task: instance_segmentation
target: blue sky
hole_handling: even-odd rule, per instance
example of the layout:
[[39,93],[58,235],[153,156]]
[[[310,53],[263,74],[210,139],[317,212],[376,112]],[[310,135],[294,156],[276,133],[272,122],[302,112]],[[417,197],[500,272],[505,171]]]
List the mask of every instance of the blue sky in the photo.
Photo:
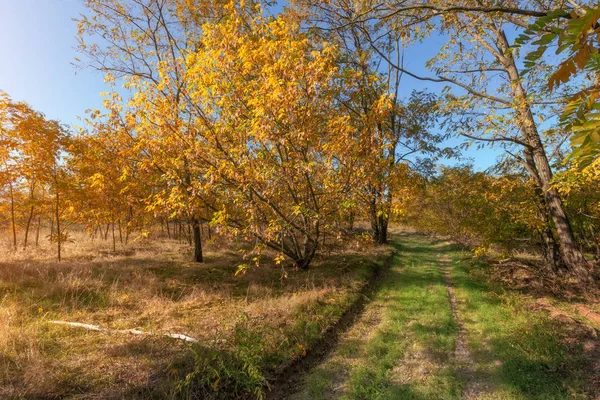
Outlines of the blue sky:
[[22,100],[27,102],[50,118],[58,119],[67,124],[77,123],[77,115],[83,115],[88,108],[99,108],[103,102],[98,93],[106,90],[102,74],[90,70],[77,70],[71,63],[77,55],[75,49],[76,24],[71,20],[85,10],[80,0],[0,0],[0,89],[5,91],[15,100]]
[[[88,108],[100,108],[102,103],[100,92],[107,90],[102,75],[96,71],[76,69],[71,63],[78,55],[75,49],[76,24],[71,19],[86,11],[80,0],[0,0],[0,89],[6,92],[15,100],[22,100],[27,102],[50,118],[59,120],[68,125],[79,124],[77,116],[83,116]],[[441,39],[435,39],[408,49],[405,54],[405,67],[422,75],[427,75],[423,65],[435,52],[441,43]],[[483,169],[493,164],[498,153],[491,149],[477,150],[467,151],[466,156],[473,158],[476,168]],[[442,89],[442,85],[429,82],[421,82],[406,76],[402,80],[403,92],[407,95],[414,89],[428,89],[435,92]],[[460,140],[452,140],[453,145]]]

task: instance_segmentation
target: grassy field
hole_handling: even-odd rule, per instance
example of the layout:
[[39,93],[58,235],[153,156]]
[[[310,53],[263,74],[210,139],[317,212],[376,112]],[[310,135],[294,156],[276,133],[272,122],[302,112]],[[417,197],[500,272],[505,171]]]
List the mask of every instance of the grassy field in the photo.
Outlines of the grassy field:
[[[598,377],[600,372],[597,355],[600,344],[593,330],[576,323],[555,318],[556,315],[538,307],[535,299],[525,294],[510,291],[489,281],[489,266],[471,260],[469,254],[449,243],[411,234],[396,238],[395,244],[400,251],[381,288],[367,308],[363,316],[342,338],[337,349],[305,378],[294,399],[595,399],[598,394]],[[456,310],[452,310],[451,299],[453,297]]]
[[[266,259],[263,265],[235,277],[241,255],[214,242],[207,247],[205,264],[186,262],[187,245],[171,240],[137,242],[112,254],[109,243],[80,240],[70,244],[61,264],[44,257],[44,249],[7,254],[0,264],[0,398],[139,399],[189,398],[194,399],[261,398],[291,364],[300,366],[295,386],[274,392],[281,398],[306,399],[593,399],[600,395],[600,344],[595,317],[598,304],[545,296],[489,278],[502,272],[472,258],[470,253],[451,243],[407,232],[394,235],[392,246],[364,249],[357,242],[318,259],[310,272],[301,272]],[[341,337],[333,336],[327,352],[313,364],[303,367],[301,362],[323,336],[365,292],[368,296],[364,310]],[[118,330],[136,329],[147,334],[112,333],[54,324],[53,320],[85,323]],[[367,293],[362,290],[377,266],[382,267],[394,248],[398,254]],[[163,334],[184,334],[198,340],[197,344],[167,337]]]
[[[240,261],[240,253],[215,246],[207,247],[205,264],[197,264],[185,261],[185,245],[173,240],[138,242],[113,254],[107,242],[90,243],[80,239],[66,246],[64,262],[56,263],[43,250],[5,255],[0,262],[0,398],[213,398],[258,397],[267,389],[270,377],[294,360],[303,356],[355,299],[377,263],[381,265],[391,251],[389,247],[364,249],[350,246],[317,259],[311,271],[303,272],[269,262],[240,276],[233,276]],[[136,329],[156,335],[137,335],[100,332],[49,323],[53,320],[87,323],[114,329]],[[199,340],[197,345],[160,335],[164,333],[184,334]]]

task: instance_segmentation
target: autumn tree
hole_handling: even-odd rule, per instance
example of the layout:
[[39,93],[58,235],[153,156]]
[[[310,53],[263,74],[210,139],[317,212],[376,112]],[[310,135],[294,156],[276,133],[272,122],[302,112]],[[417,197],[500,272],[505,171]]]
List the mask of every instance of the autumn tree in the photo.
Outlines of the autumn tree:
[[[426,160],[431,161],[443,153],[449,154],[449,150],[442,151],[438,147],[445,137],[431,128],[436,119],[437,102],[434,95],[424,92],[402,93],[401,88],[402,73],[391,64],[392,59],[399,64],[402,57],[399,36],[383,31],[381,27],[361,19],[369,5],[359,5],[346,1],[313,2],[309,0],[295,0],[293,11],[307,20],[308,29],[325,39],[336,44],[340,50],[337,62],[344,78],[344,89],[340,94],[338,100],[343,112],[347,113],[355,130],[354,146],[361,152],[360,168],[364,183],[355,188],[357,197],[370,222],[373,239],[376,243],[385,243],[387,239],[387,230],[390,218],[394,212],[394,200],[407,185],[411,185],[410,170],[423,166]],[[381,54],[374,50],[372,40],[375,36]]]
[[123,2],[115,0],[86,0],[88,15],[82,15],[78,21],[79,35],[79,51],[87,56],[84,65],[104,72],[108,83],[122,82],[127,92],[125,103],[116,100],[116,92],[107,100],[106,107],[121,114],[123,127],[130,132],[144,149],[143,156],[144,168],[151,168],[161,173],[165,180],[161,194],[155,196],[154,206],[170,204],[172,213],[183,216],[191,223],[194,240],[194,259],[199,262],[203,260],[200,230],[200,220],[210,218],[202,213],[204,209],[193,199],[195,180],[203,175],[197,168],[199,164],[197,159],[193,171],[190,160],[191,142],[195,141],[196,117],[190,113],[194,106],[189,99],[189,84],[187,80],[185,57],[193,50],[202,34],[202,24],[211,18],[220,16],[223,12],[218,1],[146,0]]
[[257,241],[256,252],[266,246],[291,259],[299,268],[308,269],[319,245],[319,239],[325,232],[333,231],[340,206],[352,192],[359,176],[353,173],[356,161],[350,141],[354,133],[346,113],[340,113],[336,95],[341,91],[339,70],[336,65],[337,49],[329,43],[318,40],[300,29],[300,21],[287,14],[272,17],[266,16],[260,7],[246,8],[231,3],[227,6],[228,16],[217,23],[205,25],[203,38],[197,50],[187,57],[189,78],[194,84],[191,94],[200,125],[201,140],[197,140],[197,154],[203,164],[208,159],[207,181],[219,188],[221,209],[214,207],[216,221],[227,227],[232,234],[253,238]]
[[496,247],[509,254],[515,249],[538,244],[538,231],[543,228],[545,221],[540,219],[532,199],[535,195],[533,183],[523,174],[505,173],[497,175],[487,172],[475,172],[470,165],[469,166],[443,167],[438,173],[431,177],[422,177],[419,192],[407,208],[407,221],[417,228],[451,237],[455,240],[475,247],[480,251],[484,251],[491,247]]
[[130,232],[136,229],[141,232],[149,223],[146,210],[146,199],[150,196],[154,180],[151,172],[147,173],[140,170],[140,154],[135,149],[135,139],[130,136],[117,121],[109,117],[105,119],[90,116],[86,121],[88,129],[83,129],[79,135],[73,138],[66,161],[75,183],[70,197],[76,210],[74,218],[85,225],[90,232],[100,231],[102,237],[107,240],[110,228],[113,248],[115,252],[117,237],[121,244],[128,244]]
[[[540,90],[544,69],[543,63],[524,77],[520,68],[523,61],[513,47],[508,32],[527,28],[533,17],[546,15],[552,11],[552,5],[515,2],[476,2],[464,1],[423,3],[417,2],[389,3],[367,6],[367,12],[357,19],[384,25],[403,39],[405,43],[423,39],[434,32],[447,35],[448,41],[428,64],[435,76],[420,75],[389,59],[394,67],[413,78],[445,84],[452,90],[447,97],[447,112],[454,117],[449,120],[450,129],[472,140],[504,146],[513,154],[521,152],[518,156],[543,196],[544,208],[552,225],[553,240],[559,247],[561,265],[581,277],[588,277],[588,265],[575,239],[561,196],[552,184],[553,173],[548,154],[549,143],[561,133],[551,129],[543,132],[537,118],[549,118],[553,111],[550,107],[561,99],[548,99],[545,90]],[[371,37],[372,47],[383,57],[387,56],[377,45],[375,38]]]
[[[568,101],[560,118],[562,128],[571,133],[572,152],[570,158],[584,167],[594,162],[600,154],[600,115],[597,111],[600,94],[600,6],[596,4],[579,4],[573,2],[566,4],[557,4],[555,9],[535,19],[524,32],[515,41],[517,45],[532,44],[534,49],[528,49],[524,65],[528,68],[534,68],[542,62],[551,59],[552,72],[547,81],[548,92],[555,91],[566,84],[570,84],[568,91]],[[549,55],[549,50],[556,48],[554,55]],[[574,80],[580,82],[573,87]]]
[[[154,191],[148,208],[155,210],[169,208],[176,215],[187,215],[194,229],[196,260],[202,260],[198,220],[203,219],[227,229],[228,233],[256,239],[256,254],[266,245],[293,260],[301,268],[308,268],[318,247],[321,235],[334,226],[342,204],[351,196],[361,176],[355,171],[363,154],[347,144],[356,138],[347,110],[343,110],[339,96],[343,79],[337,64],[337,47],[301,30],[301,20],[289,12],[272,18],[257,4],[221,4],[150,0],[123,4],[107,0],[87,1],[92,16],[80,18],[81,49],[95,67],[105,71],[109,82],[122,81],[129,91],[128,98],[121,102],[114,92],[106,102],[107,114],[116,114],[140,151],[140,165],[159,172],[164,190]],[[86,37],[102,36],[101,44],[90,44]]]
[[23,205],[26,209],[25,228],[23,247],[27,246],[31,224],[37,208],[39,213],[41,194],[47,191],[53,193],[54,199],[52,218],[56,226],[56,234],[50,238],[57,243],[57,256],[60,262],[62,244],[65,234],[60,225],[61,205],[61,194],[64,184],[64,166],[61,160],[61,151],[67,146],[68,132],[58,121],[48,119],[41,113],[33,109],[26,103],[12,101],[7,95],[3,95],[0,105],[1,111],[0,127],[2,135],[0,139],[7,146],[2,158],[4,175],[8,177],[13,241],[15,249],[17,245],[15,206],[15,194],[21,187],[26,199]]
[[600,159],[597,159],[590,164],[584,167],[579,163],[573,163],[566,169],[557,173],[556,186],[560,193],[565,197],[567,209],[572,217],[572,223],[576,235],[579,239],[586,251],[594,255],[595,261],[600,261],[600,194],[597,189],[600,184]]

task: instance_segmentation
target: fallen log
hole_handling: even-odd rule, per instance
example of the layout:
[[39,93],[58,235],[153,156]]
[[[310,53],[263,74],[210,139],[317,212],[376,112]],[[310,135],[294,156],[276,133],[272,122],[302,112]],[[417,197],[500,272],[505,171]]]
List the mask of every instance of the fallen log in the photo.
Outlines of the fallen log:
[[61,325],[65,325],[75,327],[83,328],[89,330],[109,333],[132,334],[136,335],[157,336],[164,336],[189,342],[196,343],[200,343],[197,339],[190,337],[186,335],[173,333],[162,333],[148,332],[135,329],[126,329],[122,330],[103,327],[96,325],[74,322],[55,320],[50,320],[49,323]]

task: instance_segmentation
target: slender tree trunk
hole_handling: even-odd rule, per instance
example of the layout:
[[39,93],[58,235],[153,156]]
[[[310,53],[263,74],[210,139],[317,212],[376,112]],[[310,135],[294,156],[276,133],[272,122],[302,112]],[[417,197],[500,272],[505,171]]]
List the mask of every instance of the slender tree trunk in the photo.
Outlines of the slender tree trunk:
[[379,234],[379,239],[377,243],[379,244],[383,244],[387,243],[388,229],[388,216],[383,213],[382,213],[378,216]]
[[60,198],[58,187],[56,190],[56,196],[55,213],[56,225],[57,235],[56,233],[57,241],[57,258],[60,263],[61,259],[61,239],[60,218],[59,214]]
[[119,217],[118,222],[118,229],[120,241],[120,244],[123,245],[123,240],[122,229],[121,220]]
[[581,278],[589,279],[589,273],[584,255],[577,246],[573,232],[559,193],[552,185],[552,171],[529,104],[526,93],[523,87],[515,61],[509,48],[509,43],[503,30],[497,29],[497,44],[501,54],[498,59],[502,64],[508,74],[511,81],[511,89],[516,105],[516,109],[520,127],[526,141],[531,148],[542,188],[548,207],[549,213],[557,233],[560,256],[567,269]]
[[34,199],[35,187],[35,182],[34,180],[32,184],[31,182],[30,191],[30,200],[32,204],[31,203],[30,211],[26,224],[24,239],[24,243],[23,246],[24,250],[27,248],[29,233],[30,228],[34,213],[34,207],[35,207],[33,203]]
[[133,209],[131,205],[129,205],[129,209],[127,219],[126,227],[125,244],[127,245],[130,232],[130,228],[131,222],[133,219]]
[[371,191],[371,198],[369,204],[369,218],[371,226],[371,231],[373,239],[378,244],[380,236],[380,232],[377,214],[377,193],[373,188]]
[[388,215],[383,210],[379,210],[377,206],[377,193],[373,190],[371,200],[369,206],[369,217],[371,225],[372,235],[374,242],[378,244],[385,244],[387,241]]
[[203,262],[203,254],[202,249],[201,234],[199,220],[193,216],[190,221],[192,227],[194,243],[194,262]]
[[112,228],[112,237],[113,253],[116,253],[116,245],[115,228],[115,224],[114,219],[111,224]]
[[12,225],[13,243],[13,247],[15,251],[17,248],[17,240],[16,229],[15,212],[14,195],[13,186],[12,182],[9,182],[9,187],[11,206],[11,221]]
[[171,239],[171,235],[169,223],[169,219],[167,217],[166,222],[166,227],[168,239]]
[[353,231],[354,227],[355,217],[354,212],[351,212],[348,217],[348,227],[350,231]]
[[30,212],[27,221],[26,225],[25,232],[23,247],[25,249],[27,248],[29,232],[34,213],[34,206],[32,205],[30,209]]
[[37,248],[39,245],[39,239],[41,224],[41,218],[42,217],[38,216],[37,226],[36,230],[35,245]]

